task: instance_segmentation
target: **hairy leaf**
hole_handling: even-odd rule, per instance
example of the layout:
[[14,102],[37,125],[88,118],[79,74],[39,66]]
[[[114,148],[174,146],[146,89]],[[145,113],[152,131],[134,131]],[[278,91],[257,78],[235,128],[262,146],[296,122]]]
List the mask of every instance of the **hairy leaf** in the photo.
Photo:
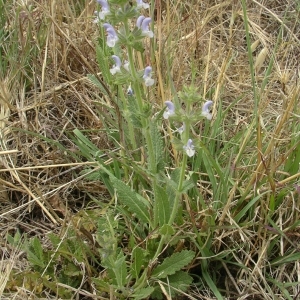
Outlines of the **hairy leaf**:
[[195,255],[196,254],[192,251],[188,250],[183,250],[183,251],[176,253],[169,257],[164,260],[161,265],[160,265],[154,269],[152,276],[158,278],[164,278],[170,275],[175,274],[175,272],[180,270],[191,262]]
[[103,47],[99,44],[96,48],[96,50],[97,60],[101,71],[105,82],[109,82],[110,80],[110,73],[109,69],[107,56],[102,48]]
[[175,288],[180,290],[182,291],[186,291],[190,285],[192,283],[193,279],[187,272],[181,271],[179,271],[174,274],[170,276],[168,276],[168,284]]
[[181,271],[179,271],[174,274],[167,277],[168,278],[161,279],[160,283],[161,281],[160,288],[165,287],[165,290],[167,290],[173,298],[179,293],[187,290],[191,284],[193,280],[193,279],[187,272]]
[[155,193],[154,210],[154,220],[155,224],[154,226],[158,225],[161,227],[166,224],[168,223],[170,216],[170,204],[167,192],[166,192],[165,188],[162,187],[156,184],[154,192]]
[[164,166],[164,148],[162,136],[160,132],[158,127],[157,122],[153,122],[151,123],[150,124],[150,129],[152,145],[154,151],[155,161],[154,163],[156,167],[156,172],[158,173],[163,170]]
[[134,300],[146,299],[153,293],[154,289],[153,287],[146,287],[148,288],[139,289],[138,291],[131,295],[131,298],[132,296]]
[[89,74],[88,73],[87,77],[93,84],[99,88],[104,95],[108,96],[108,92],[107,92],[106,88],[102,82],[98,80],[98,79],[95,75]]
[[31,240],[30,245],[30,246],[27,253],[28,260],[34,265],[43,268],[46,266],[46,262],[44,262],[44,255],[42,246],[40,240],[36,237],[35,237]]
[[173,227],[167,224],[164,224],[161,228],[160,226],[159,233],[162,235],[170,235],[170,236],[174,234],[175,232]]
[[139,247],[135,247],[132,252],[132,258],[131,271],[132,275],[134,278],[138,278],[143,264],[144,264],[145,258],[145,250]]
[[133,190],[124,183],[120,180],[119,180],[115,177],[111,176],[110,179],[113,185],[116,190],[118,195],[121,202],[122,203],[127,206],[130,211],[135,214],[137,218],[146,223],[150,223],[150,218],[148,208],[149,210],[149,205],[147,205],[147,201],[142,201],[141,197],[137,195]]
[[117,283],[119,287],[121,287],[125,286],[126,282],[127,271],[126,264],[126,258],[121,250],[120,252],[116,261],[115,260],[114,272]]
[[127,97],[128,101],[128,107],[130,118],[132,123],[135,128],[142,128],[141,120],[141,116],[138,113],[138,107],[134,96],[129,96]]

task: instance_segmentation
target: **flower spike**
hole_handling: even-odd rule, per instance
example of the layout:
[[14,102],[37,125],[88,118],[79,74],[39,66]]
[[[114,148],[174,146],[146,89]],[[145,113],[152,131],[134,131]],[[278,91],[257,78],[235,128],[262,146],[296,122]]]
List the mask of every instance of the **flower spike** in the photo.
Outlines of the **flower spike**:
[[154,83],[154,79],[151,78],[151,74],[152,70],[151,66],[147,66],[144,71],[144,73],[143,78],[146,86],[149,87],[147,86],[152,86]]
[[195,152],[193,142],[190,138],[185,146],[183,146],[183,148],[188,156],[190,157],[194,156]]
[[209,108],[210,110],[210,107],[213,103],[214,102],[210,100],[208,101],[207,101],[203,104],[202,111],[201,115],[205,117],[209,120],[213,119],[212,118],[212,113],[211,115]]

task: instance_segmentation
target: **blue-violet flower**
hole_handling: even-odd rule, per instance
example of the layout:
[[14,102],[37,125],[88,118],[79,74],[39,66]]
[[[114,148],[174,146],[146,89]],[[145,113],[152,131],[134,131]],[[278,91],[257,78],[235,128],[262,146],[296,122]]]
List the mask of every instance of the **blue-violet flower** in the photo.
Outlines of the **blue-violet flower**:
[[131,86],[131,84],[130,84],[127,90],[127,95],[129,96],[133,96],[134,92]]
[[194,156],[195,152],[193,142],[190,138],[185,146],[183,146],[183,148],[188,156],[190,157]]
[[147,66],[144,71],[144,73],[143,78],[146,86],[152,86],[154,83],[154,79],[151,78],[151,74],[152,70],[151,66]]
[[97,15],[95,21],[94,19],[94,23],[96,23],[100,21],[100,20],[104,20],[106,16],[106,15],[110,13],[109,5],[107,1],[105,0],[97,0],[98,3],[102,6],[102,10],[100,12],[98,11],[95,12],[96,14]]
[[165,104],[167,107],[164,112],[163,115],[164,119],[168,119],[171,116],[175,114],[175,108],[174,104],[170,101],[165,101]]
[[108,24],[109,23],[104,23],[103,26],[105,29],[107,33],[107,45],[110,47],[114,47],[117,41],[118,41],[118,37],[116,32],[112,25]]
[[112,55],[113,60],[115,61],[115,65],[110,69],[110,73],[113,75],[114,75],[118,72],[122,72],[121,71],[120,69],[122,64],[120,58],[118,56],[114,55]]
[[183,123],[183,125],[176,130],[180,133],[178,134],[182,134],[185,130],[185,123]]
[[149,8],[149,4],[147,3],[145,3],[141,0],[137,0],[137,7],[138,9],[142,8],[146,9]]
[[142,32],[143,35],[149,37],[149,38],[153,38],[154,34],[149,28],[149,25],[151,22],[152,21],[150,17],[146,17],[148,18],[144,18],[141,24],[141,28]]
[[210,110],[210,107],[213,103],[213,101],[209,100],[210,101],[206,101],[203,105],[202,107],[202,111],[201,115],[205,117],[209,120],[213,119],[212,118],[212,113],[211,115],[209,108]]
[[142,23],[145,18],[146,17],[142,15],[138,17],[136,22],[136,26],[139,28],[141,28]]

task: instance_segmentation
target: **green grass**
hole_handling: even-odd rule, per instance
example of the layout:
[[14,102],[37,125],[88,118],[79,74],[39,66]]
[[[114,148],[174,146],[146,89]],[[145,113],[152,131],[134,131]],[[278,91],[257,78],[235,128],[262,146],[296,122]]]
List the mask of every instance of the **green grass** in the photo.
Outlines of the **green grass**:
[[[0,1],[1,20],[0,41],[0,142],[1,226],[1,299],[23,299],[31,297],[55,299],[295,299],[300,295],[299,269],[300,141],[298,63],[299,8],[295,2],[286,0],[282,6],[272,0],[263,4],[249,1],[213,3],[209,1],[151,1],[149,10],[141,10],[144,15],[152,17],[153,39],[143,37],[134,25],[138,13],[125,1],[109,1],[112,14],[105,19],[119,31],[119,41],[113,49],[106,45],[107,36],[101,24],[93,23],[93,12],[101,7],[94,3],[70,1],[59,5],[42,1],[32,1],[24,4]],[[112,75],[109,71],[113,64],[112,53],[130,62],[130,70]],[[211,121],[201,117],[201,106],[209,99],[213,100]],[[143,80],[144,67],[151,65],[155,85],[146,87]],[[174,101],[177,113],[167,120],[163,118],[166,100]],[[183,147],[192,138],[197,153],[189,158]],[[184,121],[186,128],[181,135],[177,131]],[[135,94],[126,95],[130,84]],[[122,6],[124,15],[117,9]]]

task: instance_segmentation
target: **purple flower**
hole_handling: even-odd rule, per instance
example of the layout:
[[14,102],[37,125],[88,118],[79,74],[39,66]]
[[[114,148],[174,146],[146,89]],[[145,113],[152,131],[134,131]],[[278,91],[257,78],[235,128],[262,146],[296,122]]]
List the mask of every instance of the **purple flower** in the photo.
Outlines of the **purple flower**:
[[142,23],[145,18],[146,17],[142,15],[140,16],[139,16],[136,22],[136,26],[139,28],[141,28]]
[[170,101],[166,101],[165,104],[167,107],[164,112],[163,115],[164,119],[168,119],[171,116],[175,114],[175,108],[174,104]]
[[110,47],[114,47],[117,41],[118,41],[118,37],[116,32],[112,25],[108,24],[109,23],[104,23],[103,26],[105,29],[107,33],[107,45]]
[[147,3],[145,3],[141,0],[137,0],[137,7],[138,9],[142,8],[146,9],[149,8],[149,4]]
[[115,55],[112,55],[113,60],[115,61],[115,65],[110,69],[110,73],[113,75],[114,75],[118,72],[122,72],[121,71],[120,69],[122,64],[121,65],[121,61],[119,57]]
[[127,95],[129,96],[133,96],[134,92],[131,86],[131,84],[130,84],[127,90]]
[[114,27],[108,23],[104,23],[103,26],[105,30],[109,29],[111,29],[109,28],[114,29]]
[[152,21],[150,17],[146,17],[148,18],[144,18],[141,24],[141,28],[142,32],[143,35],[149,37],[149,38],[153,38],[154,34],[153,33],[149,28],[149,25],[151,22]]
[[203,104],[202,111],[201,115],[205,117],[209,120],[213,119],[212,118],[212,113],[211,115],[209,108],[210,110],[210,107],[213,103],[214,102],[210,100],[208,101],[207,101]]
[[185,130],[185,123],[183,123],[183,125],[176,130],[180,133],[178,134],[182,134]]
[[96,23],[100,21],[100,20],[104,20],[106,16],[106,15],[110,13],[109,5],[107,1],[105,0],[97,0],[97,1],[102,7],[102,8],[101,12],[95,12],[96,14],[97,15],[95,21],[94,19],[94,23]]
[[144,71],[144,73],[143,78],[146,86],[149,87],[147,86],[152,86],[154,83],[154,79],[151,78],[151,76],[152,68],[149,66],[147,66]]
[[188,156],[190,157],[194,156],[195,152],[193,142],[190,138],[185,146],[183,146],[183,148]]

